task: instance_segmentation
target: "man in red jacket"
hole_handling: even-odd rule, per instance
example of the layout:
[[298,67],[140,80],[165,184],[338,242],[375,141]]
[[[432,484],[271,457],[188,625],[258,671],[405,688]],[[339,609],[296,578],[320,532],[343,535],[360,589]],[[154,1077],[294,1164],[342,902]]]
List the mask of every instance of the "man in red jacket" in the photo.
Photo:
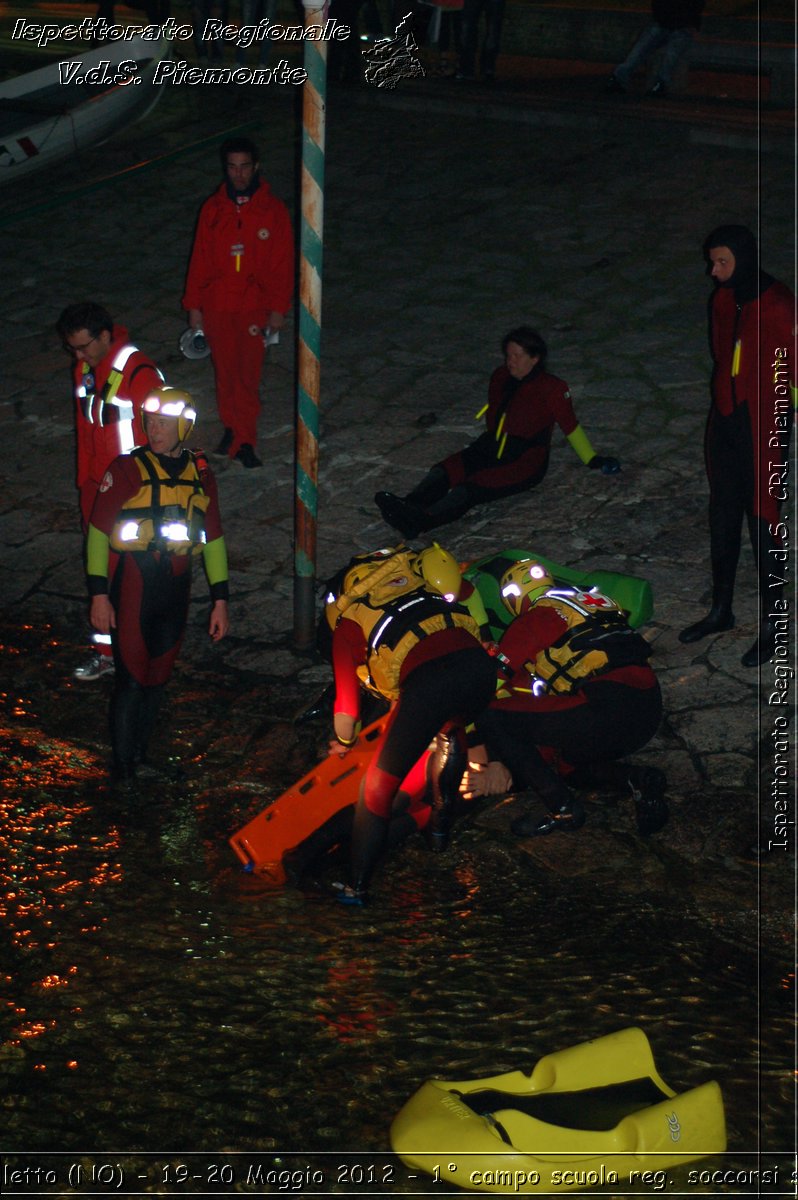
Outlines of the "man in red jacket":
[[[59,317],[55,327],[64,348],[74,359],[73,375],[75,406],[77,473],[82,528],[85,536],[98,489],[108,467],[115,458],[146,442],[141,416],[141,406],[150,392],[164,383],[164,377],[152,361],[130,342],[126,328],[115,324],[107,310],[95,302],[82,302],[67,307]],[[86,662],[76,668],[72,677],[79,681],[93,681],[113,672],[114,665],[109,638],[94,634],[95,650]]]
[[712,579],[712,604],[708,615],[681,631],[680,641],[690,644],[733,627],[735,618],[731,608],[743,525],[746,519],[758,572],[761,619],[758,639],[742,657],[742,665],[755,667],[772,659],[780,637],[786,647],[788,602],[784,595],[787,555],[785,540],[786,525],[780,520],[780,509],[787,496],[790,433],[793,422],[791,387],[795,380],[795,301],[790,289],[760,270],[757,247],[753,234],[743,225],[720,226],[705,239],[704,251],[715,286],[709,302],[710,337],[713,360],[712,397],[705,438],[705,459],[710,488],[709,514]]
[[228,139],[221,147],[220,154],[225,180],[200,209],[182,305],[188,311],[190,327],[203,330],[210,346],[215,376],[217,409],[225,430],[216,452],[237,459],[248,469],[262,466],[253,449],[257,439],[257,419],[260,408],[259,386],[265,348],[264,330],[279,331],[283,326],[293,290],[294,252],[288,208],[272,194],[268,184],[260,178],[257,148],[247,137]]

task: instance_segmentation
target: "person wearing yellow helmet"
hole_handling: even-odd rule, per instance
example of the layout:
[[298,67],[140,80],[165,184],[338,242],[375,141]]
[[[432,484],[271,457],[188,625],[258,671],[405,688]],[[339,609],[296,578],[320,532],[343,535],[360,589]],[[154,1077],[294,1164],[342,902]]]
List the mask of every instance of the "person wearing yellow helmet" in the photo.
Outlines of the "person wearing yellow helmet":
[[503,363],[491,376],[487,403],[477,412],[477,418],[485,417],[486,431],[463,450],[434,465],[423,480],[403,498],[387,490],[376,493],[374,499],[385,521],[408,539],[457,519],[473,506],[530,490],[540,484],[548,469],[551,441],[555,425],[559,426],[582,463],[607,475],[620,471],[618,459],[597,455],[575,415],[568,383],[546,371],[547,345],[539,333],[525,325],[509,331],[502,340]]
[[484,604],[478,591],[471,582],[463,578],[460,565],[451,553],[442,548],[436,541],[417,553],[416,568],[428,585],[440,593],[450,602],[457,602],[466,607],[480,628],[483,641],[489,639],[489,623]]
[[569,785],[599,787],[630,792],[634,802],[638,829],[643,837],[658,831],[668,819],[664,774],[655,768],[631,766],[618,761],[648,743],[657,730],[663,711],[658,681],[648,662],[650,650],[646,641],[629,626],[624,613],[596,589],[560,588],[544,565],[528,558],[508,568],[501,582],[502,600],[514,617],[498,644],[505,680],[495,700],[477,720],[478,732],[487,749],[488,766],[475,760],[464,776],[463,790],[470,795],[532,788],[544,802],[545,812],[534,811],[513,822],[512,830],[523,837],[581,828],[585,810]]
[[360,721],[363,686],[393,703],[391,713],[367,769],[356,808],[352,833],[351,880],[337,897],[346,904],[364,904],[369,881],[387,840],[389,826],[403,782],[438,735],[444,738],[431,770],[434,804],[441,821],[434,829],[440,849],[445,843],[449,813],[466,762],[460,729],[486,707],[495,691],[496,665],[480,644],[478,624],[464,608],[444,598],[438,589],[425,582],[414,553],[400,547],[367,560],[354,560],[344,575],[342,587],[329,592],[326,611],[330,619],[337,609],[331,647],[335,686],[331,754],[343,755],[356,739]]
[[112,781],[133,794],[137,767],[146,761],[149,738],[155,727],[162,696],[181,645],[188,614],[192,558],[201,554],[209,583],[212,603],[208,631],[213,641],[221,640],[229,630],[227,560],[215,482],[202,451],[189,451],[185,446],[197,416],[189,393],[166,385],[152,390],[141,405],[147,444],[115,459],[104,475],[92,510],[87,539],[87,574],[91,603],[90,620],[95,629],[111,637],[116,668],[110,718],[113,759]]
[[500,589],[503,602],[513,616],[517,617],[529,609],[538,597],[554,586],[554,580],[546,566],[531,559],[523,559],[512,565],[505,573],[501,580]]

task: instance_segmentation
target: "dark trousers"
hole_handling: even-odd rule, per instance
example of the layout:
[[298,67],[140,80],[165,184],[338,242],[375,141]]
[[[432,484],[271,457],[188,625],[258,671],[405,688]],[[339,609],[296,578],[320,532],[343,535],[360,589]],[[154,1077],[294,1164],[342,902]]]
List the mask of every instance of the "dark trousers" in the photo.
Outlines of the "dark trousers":
[[484,13],[485,31],[480,53],[480,68],[483,75],[490,76],[494,75],[499,48],[504,9],[504,0],[465,0],[462,16],[462,39],[461,72],[467,75],[473,75],[475,70],[480,18]]
[[[778,517],[778,507],[770,503],[772,522],[756,514],[754,456],[749,415],[746,405],[741,405],[728,416],[721,415],[713,407],[707,426],[705,447],[706,467],[710,485],[709,520],[713,591],[713,604],[723,608],[731,608],[737,567],[741,548],[743,521],[747,525],[758,574],[761,608],[765,611],[774,597],[771,574],[778,565],[772,552],[781,546],[768,528]],[[784,451],[774,450],[774,461],[780,457]],[[767,487],[765,479],[760,486]]]

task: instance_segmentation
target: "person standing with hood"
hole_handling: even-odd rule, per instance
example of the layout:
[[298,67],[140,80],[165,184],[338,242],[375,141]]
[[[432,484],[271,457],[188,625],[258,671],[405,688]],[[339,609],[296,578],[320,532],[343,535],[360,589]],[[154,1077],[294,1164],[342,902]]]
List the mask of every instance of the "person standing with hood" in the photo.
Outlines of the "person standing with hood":
[[200,210],[182,303],[192,329],[203,330],[209,342],[215,376],[217,409],[225,431],[215,453],[237,459],[246,469],[262,466],[254,448],[257,438],[257,420],[260,409],[259,387],[265,349],[264,334],[266,327],[275,333],[283,327],[293,291],[294,255],[293,237],[287,208],[260,176],[257,147],[248,138],[239,137],[226,140],[219,150],[225,181],[205,202]]
[[705,459],[710,488],[709,515],[712,580],[712,607],[707,615],[678,634],[681,642],[690,644],[734,626],[732,600],[745,516],[758,572],[761,615],[758,639],[742,657],[743,666],[755,667],[770,660],[775,652],[779,614],[785,612],[783,527],[779,508],[786,495],[791,414],[790,385],[795,380],[795,298],[788,288],[760,269],[756,240],[748,228],[741,225],[723,225],[708,234],[703,247],[715,288],[709,300],[709,334],[714,366],[711,387],[712,398],[705,435]]

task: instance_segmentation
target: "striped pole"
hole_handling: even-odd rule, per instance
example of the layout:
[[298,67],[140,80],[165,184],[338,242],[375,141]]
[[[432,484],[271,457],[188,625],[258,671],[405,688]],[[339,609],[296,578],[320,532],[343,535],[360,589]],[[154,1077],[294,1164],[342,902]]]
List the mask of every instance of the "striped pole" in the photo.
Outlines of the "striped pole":
[[[294,540],[294,639],[298,648],[308,648],[315,639],[315,587],[317,515],[318,443],[320,384],[325,128],[327,46],[325,41],[306,38],[304,42],[304,66],[308,76],[303,85],[303,125],[301,191],[300,286]],[[305,28],[324,25],[324,11],[317,0],[303,0],[305,11]]]

